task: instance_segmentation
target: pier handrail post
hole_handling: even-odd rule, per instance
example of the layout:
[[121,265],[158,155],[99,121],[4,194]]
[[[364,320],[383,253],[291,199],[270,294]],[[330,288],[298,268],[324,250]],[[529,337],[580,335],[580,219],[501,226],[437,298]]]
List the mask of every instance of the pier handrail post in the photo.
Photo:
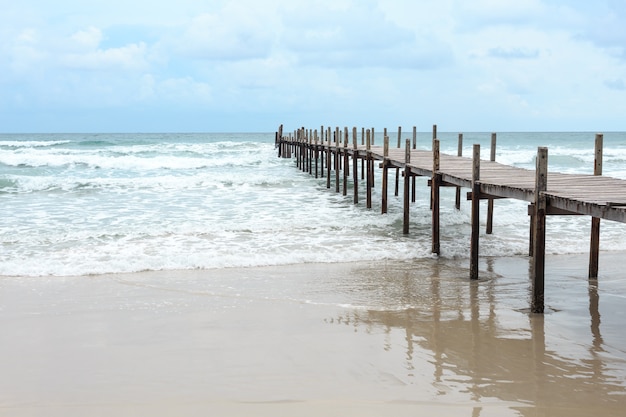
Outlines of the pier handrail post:
[[388,166],[389,144],[389,137],[385,135],[384,140],[383,150],[382,173],[382,186],[381,195],[382,199],[381,204],[381,214],[387,213],[388,203],[387,201],[388,197]]
[[546,210],[547,204],[545,192],[547,188],[548,162],[548,149],[545,147],[539,147],[537,152],[536,169],[535,194],[535,204],[533,248],[534,254],[532,264],[532,296],[531,311],[534,313],[544,313],[544,292],[545,270],[545,252]]
[[[486,234],[493,234],[493,220],[494,202],[494,198],[489,198],[488,201],[487,222],[486,229]],[[495,162],[496,158],[496,137],[497,137],[496,133],[491,133],[491,138],[490,161]]]
[[432,203],[432,253],[439,255],[440,253],[440,192],[441,174],[439,173],[440,167],[440,139],[434,139],[433,144],[433,163],[431,183]]
[[[365,158],[361,158],[361,179],[364,180],[366,171],[365,168]],[[365,144],[365,129],[366,128],[362,127],[361,132],[361,145],[364,146]]]
[[[455,203],[455,208],[460,211],[461,197],[461,187],[457,186],[456,188]],[[463,145],[463,133],[459,133],[458,136],[457,156],[462,157]]]
[[366,207],[371,210],[372,206],[372,192],[373,180],[372,182],[373,174],[373,169],[371,149],[371,144],[370,133],[369,128],[366,133],[366,165],[367,169],[366,190]]
[[330,127],[328,127],[326,137],[327,141],[326,148],[326,162],[327,180],[327,184],[326,182],[327,189],[330,189],[331,185],[331,163],[332,165],[331,158],[331,136]]
[[410,169],[409,165],[411,160],[411,143],[409,139],[406,139],[405,152],[405,160],[404,183],[404,204],[403,227],[403,234],[408,234],[409,232],[410,212],[409,214],[410,202],[409,190],[410,178]]
[[[415,203],[416,199],[416,176],[412,174],[411,179],[411,202]],[[412,149],[416,150],[417,136],[416,126],[413,126],[413,136]]]
[[347,148],[349,140],[349,136],[348,127],[344,127],[344,132],[343,155],[343,196],[347,196],[347,180],[349,176],[349,158]]
[[354,199],[354,204],[358,204],[358,155],[357,132],[357,128],[353,127],[352,133],[353,139],[353,177]]
[[335,142],[335,181],[335,192],[338,193],[340,192],[340,174],[341,164],[340,153],[341,133],[339,127],[336,127]]
[[479,241],[479,236],[480,230],[479,226],[480,188],[480,144],[473,144],[472,184],[471,218],[470,263],[470,279],[474,280],[478,279]]
[[318,137],[318,133],[317,129],[315,129],[314,134],[314,141],[315,161],[315,178],[318,178],[318,172],[319,166],[318,168],[319,160],[319,156]]
[[[395,182],[394,195],[396,198],[399,194],[399,168],[396,168]],[[397,145],[397,149],[401,149],[401,126],[399,126],[398,129]]]
[[[590,243],[590,254],[588,278],[595,279],[598,277],[599,261],[600,228],[600,218],[592,217]],[[602,176],[603,154],[603,134],[599,133],[595,136],[594,176]]]

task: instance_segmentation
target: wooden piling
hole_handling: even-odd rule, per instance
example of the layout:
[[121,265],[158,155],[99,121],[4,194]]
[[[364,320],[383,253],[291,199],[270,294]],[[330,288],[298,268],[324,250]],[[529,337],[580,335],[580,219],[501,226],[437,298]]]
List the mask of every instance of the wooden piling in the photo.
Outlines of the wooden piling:
[[340,157],[340,132],[339,127],[336,127],[335,144],[335,192],[338,193],[340,192],[340,172],[341,168]]
[[[456,188],[455,203],[455,208],[460,211],[461,197],[461,187],[457,186]],[[463,133],[459,133],[458,136],[457,156],[461,157],[462,156],[463,144]]]
[[[396,168],[395,182],[394,195],[396,198],[399,194],[399,168]],[[397,146],[398,149],[402,148],[401,147],[401,128],[399,125],[398,129]]]
[[[364,180],[365,178],[365,171],[366,173],[365,166],[365,158],[361,158],[361,180]],[[365,129],[366,128],[362,127],[361,132],[361,145],[365,145]]]
[[369,129],[366,133],[366,157],[367,159],[366,164],[367,168],[366,201],[366,207],[371,210],[372,207],[372,197],[373,175],[373,165],[371,149],[370,137],[370,133]]
[[[592,217],[590,243],[590,252],[589,271],[588,276],[590,279],[594,279],[598,277],[599,261],[600,228],[600,218]],[[596,134],[595,139],[594,175],[598,176],[602,176],[603,154],[603,134]]]
[[433,163],[431,183],[432,203],[432,253],[439,255],[440,253],[440,193],[441,175],[439,171],[440,169],[440,141],[436,138],[433,142]]
[[353,126],[352,136],[353,134],[353,188],[354,204],[358,204],[358,155],[357,146],[358,148],[357,139],[357,128]]
[[[412,175],[411,178],[411,202],[415,203],[416,199],[416,175]],[[412,149],[416,150],[417,136],[416,126],[413,126],[413,134]]]
[[327,188],[330,189],[331,185],[331,145],[330,128],[328,128],[327,135],[326,159],[327,181]]
[[382,192],[381,213],[383,214],[387,213],[388,204],[387,200],[388,196],[388,165],[389,143],[389,136],[384,136],[384,142],[382,168],[382,187],[381,194]]
[[544,292],[545,270],[545,248],[546,226],[546,212],[547,204],[545,193],[547,189],[548,161],[548,149],[544,147],[539,147],[537,152],[535,190],[535,194],[534,205],[535,209],[533,234],[534,234],[532,273],[532,292],[531,311],[534,313],[544,313]]
[[411,175],[409,166],[411,158],[411,147],[410,140],[406,138],[405,155],[404,185],[404,200],[403,227],[403,234],[408,234],[409,232],[410,212],[409,214],[410,203],[409,188]]
[[473,144],[472,187],[471,216],[471,230],[470,253],[470,279],[478,279],[479,243],[479,236],[480,230],[479,226],[480,200],[480,144]]
[[[493,230],[493,221],[494,199],[489,197],[488,202],[487,221],[486,230],[486,234],[492,234]],[[492,133],[491,138],[490,161],[495,162],[496,156],[496,133]]]
[[347,147],[349,138],[348,133],[348,129],[346,126],[344,129],[343,158],[343,196],[347,196],[347,185],[349,174],[349,156],[347,151]]

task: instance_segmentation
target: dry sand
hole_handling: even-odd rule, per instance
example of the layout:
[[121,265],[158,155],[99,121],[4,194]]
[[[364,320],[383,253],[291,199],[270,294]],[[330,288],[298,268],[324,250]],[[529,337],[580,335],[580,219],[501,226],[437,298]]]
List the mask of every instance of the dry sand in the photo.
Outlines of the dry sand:
[[482,259],[480,282],[469,282],[466,261],[435,259],[403,263],[323,264],[224,270],[159,272],[70,278],[0,278],[0,415],[5,416],[395,416],[435,415],[456,416],[615,416],[626,415],[626,279],[624,254],[602,254],[599,284],[586,281],[586,256],[549,257],[547,261],[546,303],[548,308],[544,316],[528,314],[528,260],[524,258]]

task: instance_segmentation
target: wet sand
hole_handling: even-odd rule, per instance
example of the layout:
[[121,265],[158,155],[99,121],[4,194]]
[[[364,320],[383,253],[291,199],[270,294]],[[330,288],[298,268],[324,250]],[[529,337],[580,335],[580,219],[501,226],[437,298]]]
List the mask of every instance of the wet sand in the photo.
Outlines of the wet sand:
[[548,257],[546,273],[546,315],[529,315],[529,261],[525,258],[482,259],[480,281],[469,282],[466,260],[430,259],[406,263],[322,264],[222,270],[160,272],[69,278],[0,278],[0,416],[171,416],[175,415],[266,416],[395,416],[435,415],[458,416],[623,416],[626,410],[626,279],[624,254],[602,254],[600,280],[588,283],[586,255]]

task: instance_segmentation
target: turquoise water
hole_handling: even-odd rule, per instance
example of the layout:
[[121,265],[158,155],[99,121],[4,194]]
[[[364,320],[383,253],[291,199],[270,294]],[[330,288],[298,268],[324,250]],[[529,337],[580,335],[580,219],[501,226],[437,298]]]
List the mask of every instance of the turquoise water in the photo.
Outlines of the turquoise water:
[[[411,212],[411,235],[402,236],[402,201],[391,197],[389,214],[381,216],[379,189],[374,189],[374,206],[372,210],[326,188],[326,179],[314,178],[295,169],[293,160],[278,158],[274,143],[274,133],[170,134],[0,134],[0,275],[36,276],[43,275],[80,275],[101,273],[292,264],[297,263],[378,260],[403,260],[430,257],[430,217],[425,179],[418,180],[418,199]],[[593,173],[594,133],[498,133],[497,161],[533,169],[537,146],[548,146],[550,171]],[[528,246],[528,221],[525,202],[497,200],[493,235],[482,237],[481,249],[482,256],[525,256]],[[469,252],[469,205],[455,211],[453,190],[442,191],[442,257],[465,258]],[[548,222],[548,249],[553,253],[587,253],[589,218],[551,217]],[[604,133],[604,175],[626,178],[626,133]],[[626,250],[626,226],[603,221],[601,250]],[[490,133],[464,133],[464,154],[469,155],[473,143],[480,143],[483,158],[489,158]],[[457,133],[439,133],[443,152],[457,154]],[[418,133],[418,148],[426,149],[430,144],[432,133]],[[377,129],[376,143],[382,143],[382,129]],[[394,145],[397,133],[389,131]]]

